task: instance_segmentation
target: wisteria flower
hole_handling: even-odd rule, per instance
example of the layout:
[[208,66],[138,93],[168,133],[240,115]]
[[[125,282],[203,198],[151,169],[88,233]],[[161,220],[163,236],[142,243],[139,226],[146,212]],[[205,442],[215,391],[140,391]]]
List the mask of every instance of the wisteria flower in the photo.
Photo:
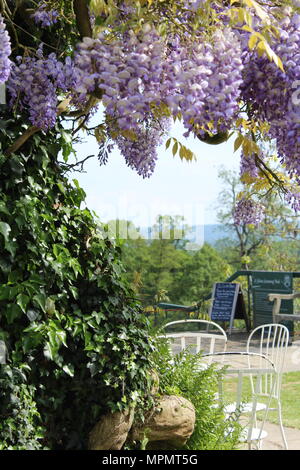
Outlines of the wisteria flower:
[[264,214],[265,209],[263,205],[245,196],[238,201],[234,210],[234,223],[237,225],[251,224],[257,226],[263,220]]
[[32,16],[34,19],[36,24],[40,24],[43,27],[49,27],[56,23],[58,19],[59,14],[57,10],[49,10],[46,3],[40,3],[37,9],[33,15]]
[[6,82],[10,74],[11,70],[11,62],[9,58],[11,51],[11,46],[10,39],[2,16],[0,13],[0,83]]

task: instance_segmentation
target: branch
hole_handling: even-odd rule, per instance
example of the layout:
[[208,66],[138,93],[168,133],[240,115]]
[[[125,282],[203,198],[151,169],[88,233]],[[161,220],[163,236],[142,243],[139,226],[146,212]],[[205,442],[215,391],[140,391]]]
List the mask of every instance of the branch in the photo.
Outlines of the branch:
[[8,156],[11,154],[16,152],[29,138],[37,132],[41,130],[39,127],[33,126],[31,127],[25,131],[25,133],[20,136],[4,153],[4,155]]
[[[265,164],[265,162],[261,159],[257,153],[255,153],[255,161],[256,165],[266,178],[271,186],[273,188],[274,184],[278,186],[283,192],[287,192],[285,188],[284,183],[269,166]],[[256,144],[256,138],[253,130],[251,130],[252,141],[253,140]],[[274,183],[271,178],[272,176],[275,181]]]
[[[9,148],[8,147],[4,153],[7,157],[8,156],[17,151],[22,147],[31,136],[38,132],[42,130],[42,129],[36,126],[29,127]],[[67,108],[70,102],[70,98],[66,99],[60,103],[57,109],[57,115],[59,115],[63,113]]]
[[75,15],[76,19],[76,23],[81,37],[81,39],[85,37],[92,37],[92,28],[90,23],[89,14],[88,8],[86,0],[74,0],[73,5]]

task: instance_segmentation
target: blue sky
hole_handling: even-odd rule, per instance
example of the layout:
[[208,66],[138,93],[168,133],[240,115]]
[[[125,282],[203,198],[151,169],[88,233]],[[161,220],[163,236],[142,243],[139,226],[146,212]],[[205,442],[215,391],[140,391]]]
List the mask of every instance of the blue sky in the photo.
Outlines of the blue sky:
[[[178,122],[170,131],[170,135],[175,137],[194,152],[198,160],[190,163],[181,160],[179,156],[173,157],[171,149],[166,150],[164,145],[159,148],[159,156],[154,174],[148,179],[144,179],[127,167],[123,158],[117,150],[113,151],[108,162],[105,166],[100,166],[97,158],[88,160],[85,165],[85,173],[75,173],[71,176],[77,179],[87,194],[86,203],[89,208],[95,211],[103,222],[117,218],[133,221],[136,226],[146,227],[154,223],[155,216],[159,214],[183,215],[189,225],[197,225],[217,223],[215,206],[218,195],[222,189],[222,185],[218,177],[218,172],[221,166],[239,172],[239,152],[233,153],[233,139],[226,143],[216,146],[207,145],[192,137],[187,139],[183,137],[184,130]],[[78,160],[90,154],[97,154],[98,150],[97,141],[93,138],[85,138],[86,142],[76,146]]]

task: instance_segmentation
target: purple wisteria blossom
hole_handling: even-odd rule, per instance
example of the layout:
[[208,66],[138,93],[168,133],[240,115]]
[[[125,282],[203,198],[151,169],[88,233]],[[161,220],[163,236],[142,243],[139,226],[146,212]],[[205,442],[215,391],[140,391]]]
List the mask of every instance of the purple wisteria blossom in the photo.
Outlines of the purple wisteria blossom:
[[245,196],[237,202],[233,215],[234,219],[234,223],[237,225],[252,224],[256,226],[260,224],[263,219],[264,215],[264,210],[265,210],[263,205]]
[[10,39],[2,16],[0,13],[0,84],[6,82],[10,74],[11,70],[11,62],[9,58],[11,51],[11,46]]
[[205,4],[206,0],[186,0],[185,5],[184,4],[185,8],[186,8],[192,11],[196,11]]
[[240,163],[240,176],[242,177],[246,174],[254,178],[258,177],[258,167],[256,166],[255,159],[255,155],[253,154],[247,155],[243,152],[241,152]]
[[37,11],[36,9],[35,13],[31,16],[34,18],[35,23],[40,25],[42,27],[49,27],[56,23],[58,19],[59,14],[57,10],[51,10],[47,8],[47,4],[43,2],[38,5]]
[[285,194],[285,198],[288,203],[296,213],[300,212],[300,191],[298,192],[292,191],[288,191],[286,195]]
[[146,24],[141,34],[137,36],[130,30],[125,38],[108,41],[105,34],[100,34],[96,39],[86,38],[79,44],[75,59],[75,64],[80,72],[77,90],[80,100],[84,101],[88,93],[97,92],[102,94],[102,101],[109,116],[114,119],[117,127],[122,130],[138,130],[140,122],[147,118],[151,110],[151,104],[160,102],[160,89],[161,85],[164,43],[156,31]]
[[169,54],[168,59],[165,63],[165,78],[163,88],[163,94],[173,114],[181,113],[184,125],[189,132],[194,132],[198,135],[203,135],[207,129],[213,132],[227,131],[239,111],[240,88],[242,83],[242,72],[243,66],[241,56],[242,52],[238,38],[232,30],[225,28],[214,33],[211,42],[207,42],[200,38],[192,44],[182,45],[174,39],[173,46],[173,51]]
[[[75,57],[75,64],[78,71],[77,98],[77,102],[85,102],[89,93],[95,93],[101,95],[112,134],[119,135],[113,139],[117,145],[128,166],[134,169],[144,177],[149,177],[154,170],[157,158],[157,148],[166,130],[167,120],[162,118],[157,121],[153,119],[152,106],[161,104],[162,98],[163,69],[165,48],[165,43],[156,31],[150,25],[145,25],[142,31],[137,35],[132,31],[127,32],[122,38],[117,38],[113,41],[108,41],[106,36],[102,32],[96,39],[86,38],[79,44]],[[125,134],[129,131],[133,132],[133,139]]]
[[284,68],[284,72],[274,63],[265,56],[259,57],[256,53],[244,52],[244,77],[242,91],[243,98],[250,108],[253,116],[270,124],[269,137],[275,140],[279,157],[292,177],[300,177],[300,103],[297,97],[297,85],[300,75],[300,15],[291,16],[287,9],[287,14],[280,22],[278,27],[279,37],[273,39],[272,47],[274,51],[282,60]]
[[37,57],[16,58],[16,63],[13,65],[11,75],[7,83],[7,87],[10,97],[10,104],[12,107],[17,100],[19,107],[29,110],[29,118],[32,124],[42,129],[47,130],[55,125],[57,113],[57,93],[60,91],[68,91],[75,87],[77,79],[77,73],[71,60],[68,56],[64,63],[57,60],[55,53],[43,58],[42,48],[40,47],[37,52]]
[[144,178],[151,176],[155,168],[158,155],[157,154],[157,148],[163,141],[170,127],[170,119],[163,119],[159,121],[152,121],[146,125],[140,127],[136,132],[136,138],[133,140],[126,138],[120,135],[116,138],[116,143],[128,166],[133,169]]

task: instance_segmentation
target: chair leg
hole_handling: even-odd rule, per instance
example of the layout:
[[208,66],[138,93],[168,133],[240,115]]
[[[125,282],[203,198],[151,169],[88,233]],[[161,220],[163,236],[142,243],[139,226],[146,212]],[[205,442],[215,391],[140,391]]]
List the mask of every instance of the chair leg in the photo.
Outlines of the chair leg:
[[256,441],[248,441],[248,450],[261,450],[262,448],[262,441],[264,440],[260,439]]
[[287,442],[283,425],[282,419],[281,404],[279,400],[278,403],[278,412],[279,424],[282,438],[284,445],[285,450],[288,450],[288,446]]

